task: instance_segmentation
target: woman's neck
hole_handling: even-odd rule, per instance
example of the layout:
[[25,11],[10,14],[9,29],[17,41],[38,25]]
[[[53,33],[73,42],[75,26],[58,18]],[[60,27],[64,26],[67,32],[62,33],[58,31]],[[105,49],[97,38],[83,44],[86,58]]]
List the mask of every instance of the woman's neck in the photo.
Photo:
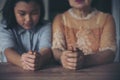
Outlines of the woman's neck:
[[83,18],[87,17],[87,16],[92,10],[92,8],[82,9],[80,9],[72,8],[73,13],[77,16]]

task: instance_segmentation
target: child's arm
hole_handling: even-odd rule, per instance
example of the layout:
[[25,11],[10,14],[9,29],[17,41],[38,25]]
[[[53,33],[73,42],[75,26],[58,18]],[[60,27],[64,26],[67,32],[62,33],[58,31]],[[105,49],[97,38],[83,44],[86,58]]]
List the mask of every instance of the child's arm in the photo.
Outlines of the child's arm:
[[[37,69],[40,68],[49,61],[51,61],[52,54],[51,51],[51,43],[52,45],[51,40],[51,24],[47,24],[41,28],[42,32],[42,34],[40,34],[38,46],[39,50],[39,53],[38,51],[39,54],[36,54],[37,56],[36,55],[37,59],[36,57],[37,61],[36,59],[37,63],[36,61]],[[37,66],[37,64],[38,64],[38,65]]]
[[51,61],[52,53],[51,49],[49,48],[42,48],[39,53],[40,54],[35,54],[37,55],[36,58],[36,64],[35,62],[36,67],[35,65],[36,70],[39,69],[44,68],[42,67],[46,64],[49,64],[47,63]]
[[11,30],[9,29],[10,30],[5,29],[6,25],[4,25],[0,24],[0,47],[2,51],[2,53],[4,53],[7,58],[7,61],[11,63],[16,65],[21,66],[20,57],[20,56],[16,50],[15,52],[15,47],[16,45],[15,44],[14,37]]
[[8,30],[4,28],[7,26],[0,24],[0,47],[2,51],[2,53],[4,53],[6,57],[8,62],[18,66],[22,67],[21,62],[20,58],[21,60],[21,55],[15,50],[16,46],[16,43],[14,42],[16,42],[13,34],[11,30],[10,29]]
[[22,68],[25,70],[35,70],[35,60],[36,56],[29,51],[28,53],[23,53],[25,54],[19,55],[14,49],[10,48],[8,48],[5,50],[5,54],[7,58],[7,61]]
[[22,67],[21,61],[21,57],[15,50],[11,48],[9,48],[5,49],[5,52],[4,52],[6,56],[8,62],[9,62],[20,67]]

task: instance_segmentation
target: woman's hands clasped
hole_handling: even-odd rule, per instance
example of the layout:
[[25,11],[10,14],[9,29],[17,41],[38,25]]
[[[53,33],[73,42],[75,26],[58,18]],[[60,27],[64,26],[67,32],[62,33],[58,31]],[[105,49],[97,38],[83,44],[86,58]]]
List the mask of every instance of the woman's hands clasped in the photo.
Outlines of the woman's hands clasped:
[[68,69],[75,70],[82,68],[84,61],[84,55],[82,51],[77,48],[72,49],[74,48],[72,48],[66,51],[63,51],[62,55],[61,56],[61,62],[64,68]]

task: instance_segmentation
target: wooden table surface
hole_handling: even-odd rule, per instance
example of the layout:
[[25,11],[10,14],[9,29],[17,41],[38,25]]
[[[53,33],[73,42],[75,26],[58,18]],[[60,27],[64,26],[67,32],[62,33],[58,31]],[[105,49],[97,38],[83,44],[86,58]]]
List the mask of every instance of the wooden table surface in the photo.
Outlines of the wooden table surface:
[[60,66],[59,65],[51,66],[48,67],[44,69],[36,71],[26,71],[16,66],[6,63],[0,63],[0,80],[120,80],[120,63],[117,63],[107,64],[99,66],[87,68],[75,71],[73,70],[68,70],[64,69]]

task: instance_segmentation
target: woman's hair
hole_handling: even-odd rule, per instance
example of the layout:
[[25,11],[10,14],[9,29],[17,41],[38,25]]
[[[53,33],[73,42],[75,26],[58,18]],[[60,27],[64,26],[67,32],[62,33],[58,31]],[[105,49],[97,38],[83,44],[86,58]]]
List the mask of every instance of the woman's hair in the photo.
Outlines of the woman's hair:
[[44,7],[43,0],[6,0],[6,2],[2,10],[3,20],[4,20],[6,25],[7,25],[7,29],[15,27],[17,24],[16,18],[14,12],[14,8],[17,2],[22,1],[26,2],[30,2],[30,1],[34,2],[40,6],[40,18],[38,24],[42,24],[42,19],[43,21],[45,10],[44,12]]

